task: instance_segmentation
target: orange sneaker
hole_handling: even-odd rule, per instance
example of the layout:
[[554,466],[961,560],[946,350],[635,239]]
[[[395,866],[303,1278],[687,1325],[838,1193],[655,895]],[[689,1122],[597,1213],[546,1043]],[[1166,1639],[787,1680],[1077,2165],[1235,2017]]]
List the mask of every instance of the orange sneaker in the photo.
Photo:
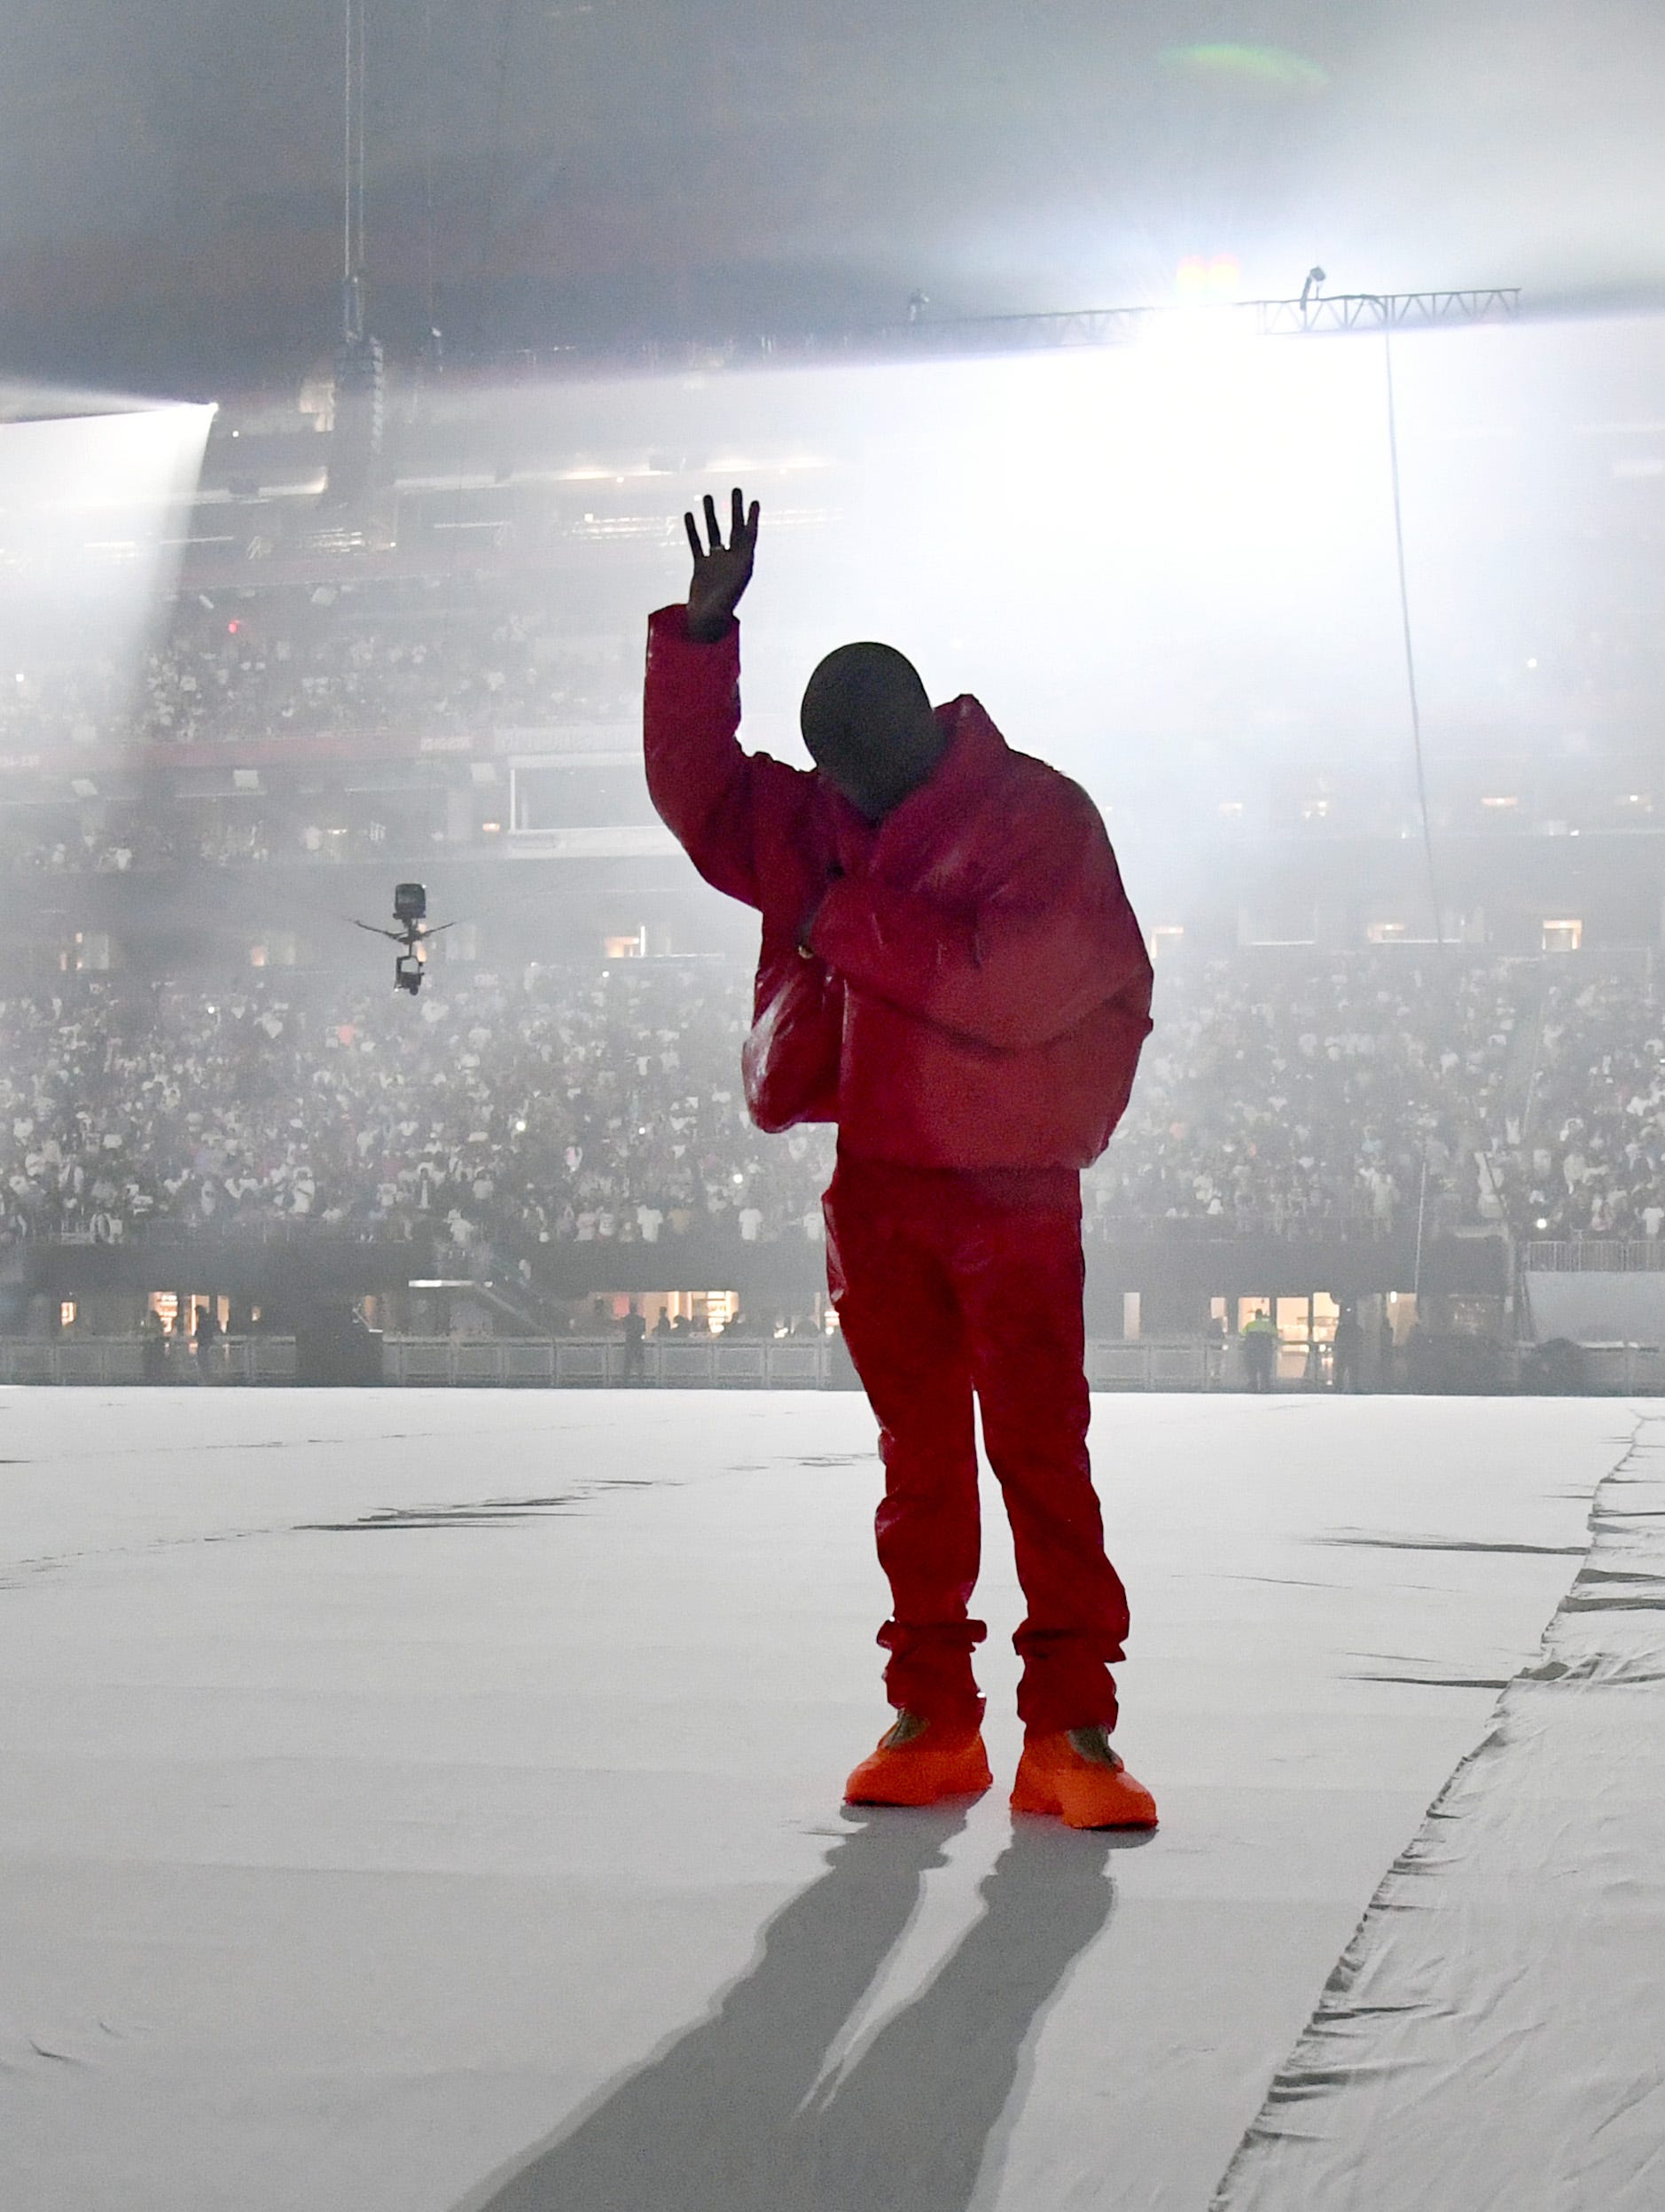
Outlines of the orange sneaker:
[[[1148,1829],[1158,1825],[1154,1798],[1128,1771],[1100,1731],[1078,1731],[1036,1736],[1027,1739],[1010,1802],[1013,1811],[1059,1816],[1067,1825],[1080,1829],[1128,1828]],[[1100,1755],[1090,1755],[1077,1747],[1076,1736],[1096,1737]]]
[[873,1752],[853,1770],[845,1787],[844,1802],[926,1807],[945,1798],[980,1794],[993,1782],[979,1726],[973,1723],[930,1723],[915,1715],[903,1712]]

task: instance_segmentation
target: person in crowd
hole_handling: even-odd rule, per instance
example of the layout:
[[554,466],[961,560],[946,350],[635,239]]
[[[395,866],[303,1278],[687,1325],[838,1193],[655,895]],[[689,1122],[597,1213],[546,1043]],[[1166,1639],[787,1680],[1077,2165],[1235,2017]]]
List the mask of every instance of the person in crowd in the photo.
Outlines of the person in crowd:
[[212,1365],[214,1348],[222,1336],[215,1301],[210,1298],[195,1307],[192,1331],[192,1341],[199,1374],[206,1380]]
[[1361,1387],[1361,1370],[1364,1345],[1364,1333],[1352,1302],[1343,1301],[1340,1308],[1332,1341],[1332,1387],[1338,1391],[1357,1392]]
[[1273,1388],[1278,1338],[1273,1321],[1265,1307],[1256,1307],[1242,1327],[1242,1341],[1245,1367],[1249,1390],[1263,1393]]
[[1402,1364],[1404,1386],[1408,1391],[1415,1392],[1427,1380],[1427,1365],[1433,1336],[1419,1315],[1407,1333],[1403,1344]]
[[763,1130],[836,1122],[838,1158],[826,1200],[828,1284],[851,1356],[879,1423],[886,1488],[876,1526],[893,1611],[879,1633],[895,1723],[846,1785],[851,1802],[918,1804],[990,1786],[971,1654],[987,1630],[968,1614],[980,1556],[973,1401],[1010,1517],[1028,1614],[1017,1634],[1025,1747],[1012,1803],[1083,1826],[1153,1825],[1155,1807],[1110,1745],[1118,1708],[1110,1664],[1123,1656],[1127,1598],[1106,1552],[1086,1445],[1080,1171],[1102,1152],[1126,1104],[1150,1018],[1151,965],[1098,813],[1083,790],[1039,761],[1012,751],[974,698],[933,709],[916,669],[890,645],[841,646],[812,674],[800,713],[810,772],[740,748],[737,606],[753,572],[759,512],[734,490],[726,544],[713,499],[705,500],[706,542],[686,517],[694,567],[687,600],[650,618],[645,754],[653,802],[707,880],[762,914],[754,1023],[741,1058],[748,1106]]
[[631,1298],[622,1323],[624,1347],[621,1379],[622,1385],[641,1384],[645,1380],[645,1343],[646,1333],[646,1324],[636,1299]]
[[166,1333],[160,1317],[152,1308],[147,1306],[140,1322],[141,1359],[143,1377],[146,1382],[160,1383],[166,1380],[168,1361],[168,1346]]
[[1378,1387],[1383,1390],[1391,1390],[1395,1384],[1396,1348],[1394,1326],[1390,1315],[1384,1309],[1378,1331]]

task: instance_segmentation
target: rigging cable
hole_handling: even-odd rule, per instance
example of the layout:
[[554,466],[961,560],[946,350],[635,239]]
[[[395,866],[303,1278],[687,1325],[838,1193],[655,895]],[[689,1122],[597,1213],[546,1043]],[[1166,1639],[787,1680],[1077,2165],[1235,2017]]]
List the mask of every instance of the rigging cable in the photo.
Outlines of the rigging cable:
[[[1436,947],[1442,951],[1445,942],[1438,876],[1435,864],[1426,778],[1422,728],[1412,623],[1408,589],[1395,397],[1391,345],[1391,328],[1385,319],[1383,334],[1389,464],[1399,599],[1418,802],[1429,890],[1432,902]],[[1390,311],[1383,301],[1384,317]]]
[[367,0],[356,0],[358,42],[356,90],[356,135],[354,147],[356,253],[358,270],[362,271],[365,252],[366,131],[366,97]]
[[352,191],[355,110],[355,17],[354,0],[345,0],[343,13],[344,41],[343,86],[343,253],[342,278],[344,287],[354,276],[354,199]]
[[[437,103],[434,57],[434,0],[426,0],[422,42],[423,101],[425,111],[424,145],[422,166],[424,206],[424,237],[426,342],[431,347],[437,344],[438,317],[437,312],[434,172]],[[439,365],[437,359],[431,364],[436,371]]]
[[517,0],[503,0],[491,127],[489,139],[484,203],[478,262],[479,294],[474,324],[476,346],[482,345],[486,332],[488,310],[486,293],[497,240],[499,171],[502,163],[512,63],[516,28]]
[[365,233],[365,140],[366,0],[344,0],[342,269],[343,335],[351,340],[362,334],[362,287]]

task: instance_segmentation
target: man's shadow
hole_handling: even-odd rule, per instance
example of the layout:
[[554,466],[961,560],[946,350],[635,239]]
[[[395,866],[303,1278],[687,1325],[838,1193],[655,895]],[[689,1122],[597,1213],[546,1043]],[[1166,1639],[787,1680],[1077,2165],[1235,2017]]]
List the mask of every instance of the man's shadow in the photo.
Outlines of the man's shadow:
[[1012,2097],[1032,2033],[1078,1957],[1106,1925],[1115,1902],[1108,1855],[1129,1839],[1023,1821],[980,1889],[985,1910],[918,1997],[887,2022],[840,2074],[819,2083],[828,2050],[914,1917],[926,1872],[945,1863],[943,1846],[965,1825],[964,1810],[884,1812],[835,1844],[824,1875],[768,1923],[756,1966],[725,1994],[715,2012],[580,2114],[551,2141],[473,2192],[457,2212],[967,2212],[992,2135]]

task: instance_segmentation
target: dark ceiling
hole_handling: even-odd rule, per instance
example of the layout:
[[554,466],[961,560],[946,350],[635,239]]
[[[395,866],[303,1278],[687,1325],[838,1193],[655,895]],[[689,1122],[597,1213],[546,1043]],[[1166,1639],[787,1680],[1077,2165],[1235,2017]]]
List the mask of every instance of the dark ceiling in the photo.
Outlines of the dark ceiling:
[[[1540,300],[1657,295],[1665,286],[1665,6],[1643,0],[369,0],[369,254],[371,322],[395,350],[413,345],[433,301],[452,356],[519,347],[891,319],[916,285],[948,314],[1169,297],[1183,255],[1235,254],[1250,293],[1288,293],[1318,259],[1336,289],[1520,283]],[[342,0],[11,0],[11,60],[0,101],[0,371],[159,391],[198,392],[293,375],[329,351],[340,263]]]

